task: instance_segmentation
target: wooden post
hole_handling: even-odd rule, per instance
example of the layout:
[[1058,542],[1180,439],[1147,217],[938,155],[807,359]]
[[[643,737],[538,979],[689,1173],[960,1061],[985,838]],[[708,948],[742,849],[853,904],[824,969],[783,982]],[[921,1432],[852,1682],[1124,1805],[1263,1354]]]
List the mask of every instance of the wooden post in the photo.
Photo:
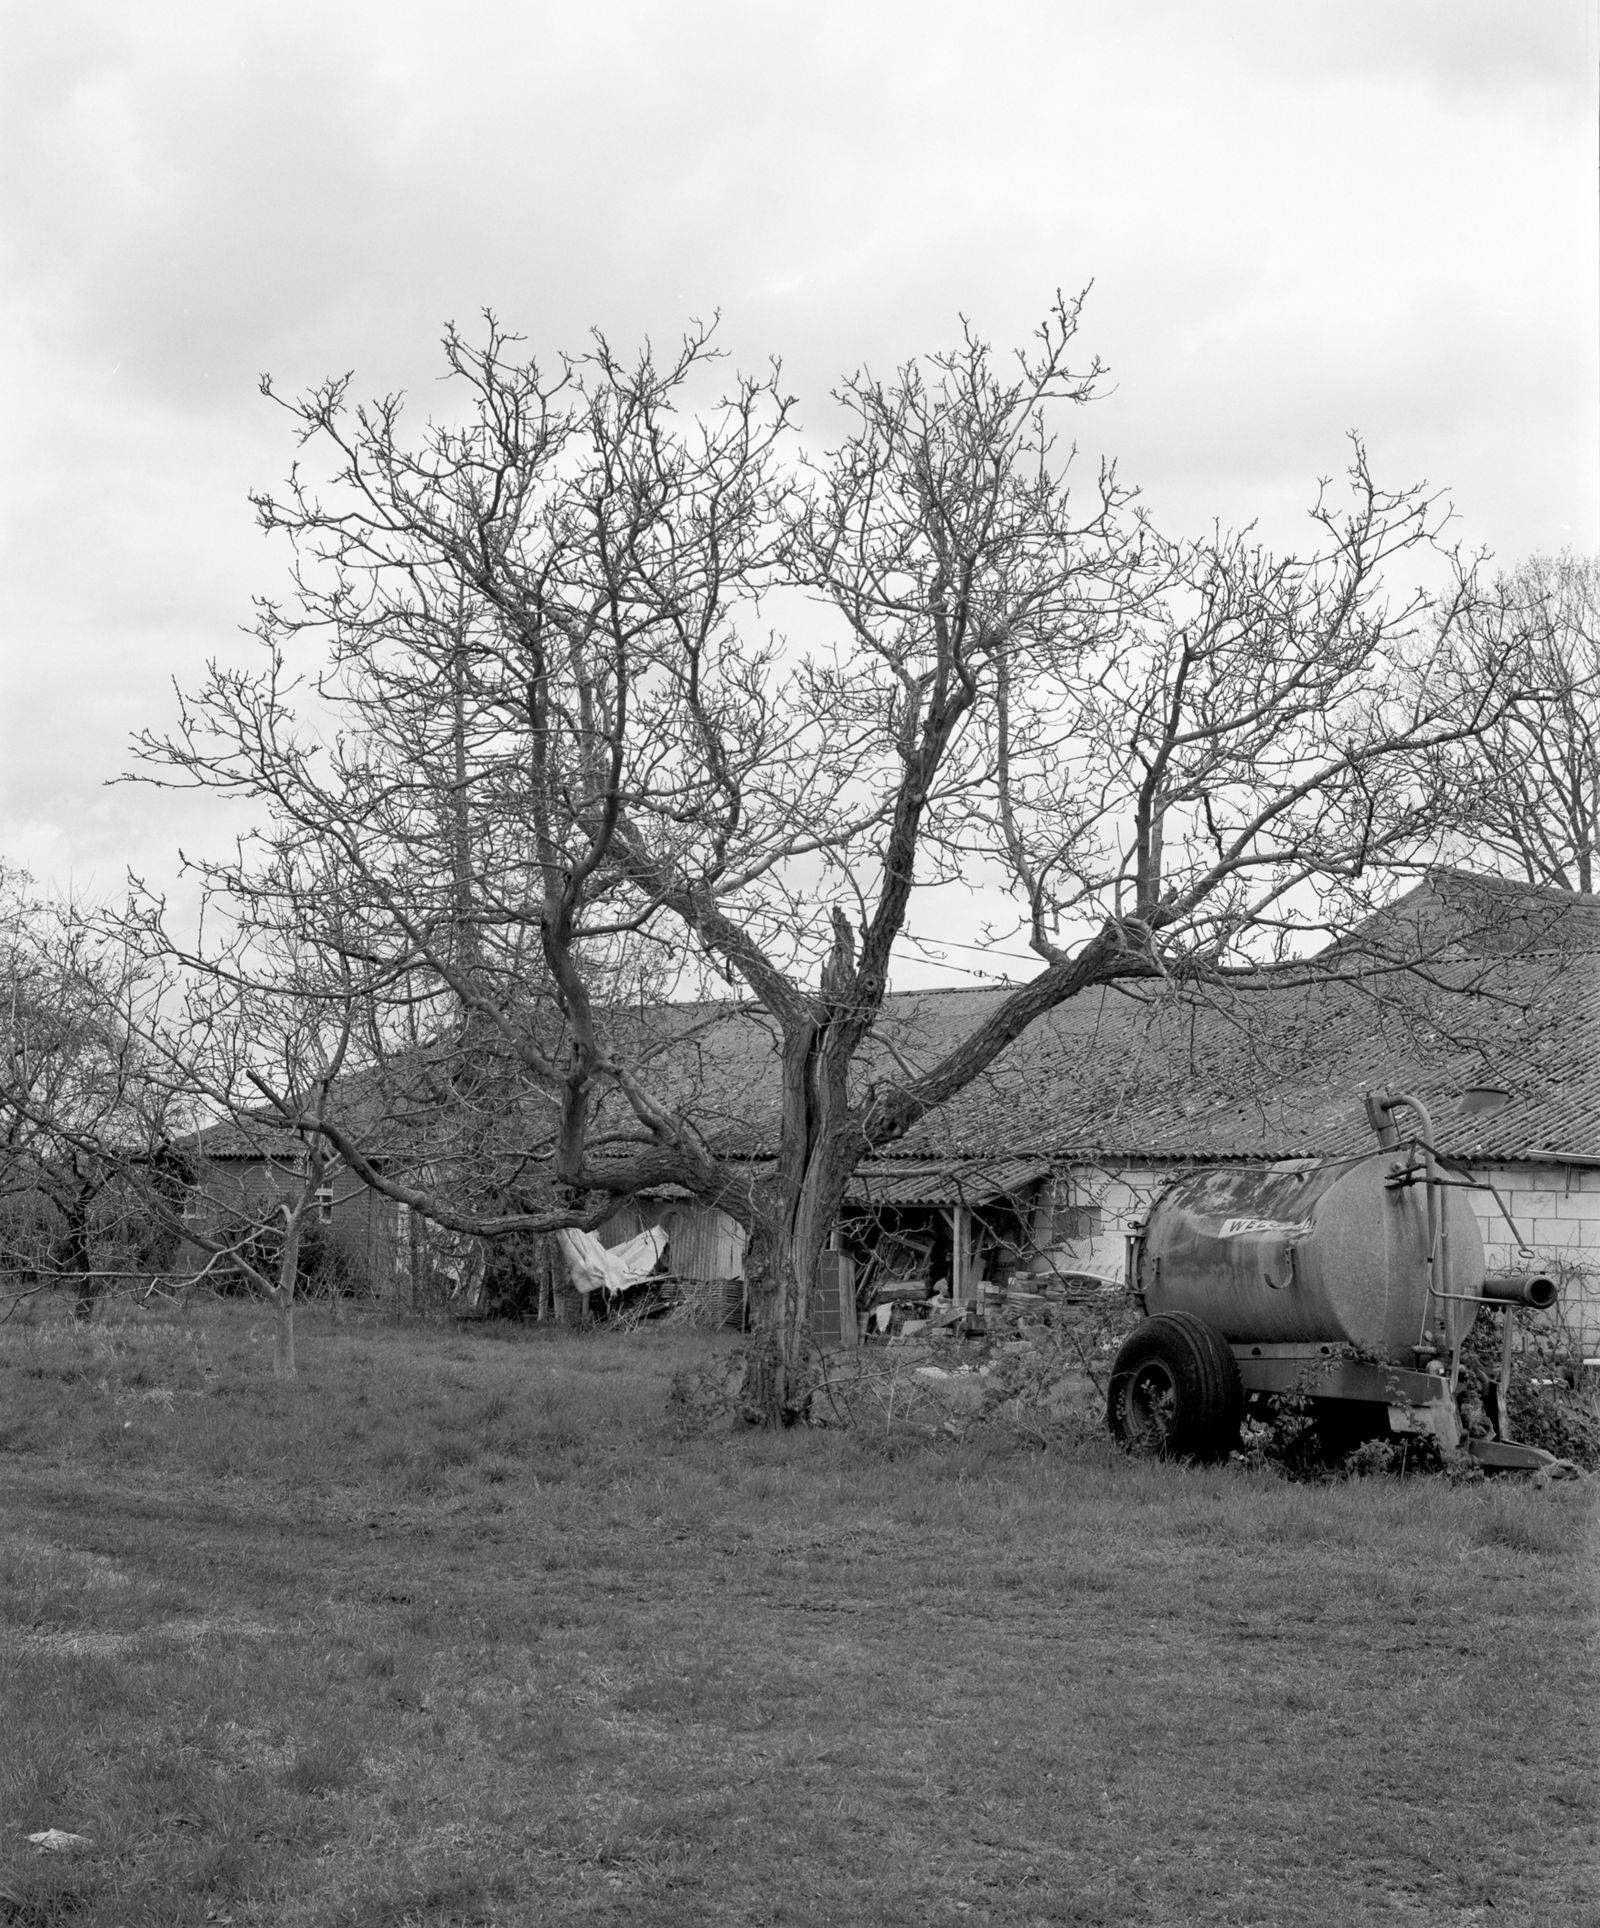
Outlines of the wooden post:
[[959,1203],[954,1207],[952,1237],[952,1297],[956,1303],[970,1303],[972,1294],[970,1239],[971,1241],[971,1215],[969,1207]]

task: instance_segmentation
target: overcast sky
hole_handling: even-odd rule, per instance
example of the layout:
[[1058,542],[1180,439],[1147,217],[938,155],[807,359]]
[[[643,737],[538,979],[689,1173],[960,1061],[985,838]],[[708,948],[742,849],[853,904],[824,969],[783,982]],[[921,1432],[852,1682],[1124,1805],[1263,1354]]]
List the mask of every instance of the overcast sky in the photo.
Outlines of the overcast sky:
[[746,364],[781,354],[804,419],[826,423],[826,391],[840,373],[949,343],[964,312],[994,341],[1020,342],[1060,288],[1093,284],[1082,339],[1112,367],[1116,393],[1082,420],[1083,443],[1110,453],[1169,529],[1256,518],[1276,542],[1294,543],[1317,476],[1341,469],[1347,430],[1365,434],[1380,481],[1447,487],[1465,537],[1510,563],[1534,550],[1598,549],[1596,0],[992,0],[988,7],[828,0],[457,0],[453,6],[293,0],[7,0],[0,51],[0,856],[53,884],[109,892],[130,864],[155,881],[220,825],[192,802],[106,785],[134,729],[171,720],[172,690],[234,644],[254,593],[283,591],[285,555],[255,530],[245,492],[279,482],[293,454],[283,420],[256,392],[263,370],[287,389],[351,368],[363,392],[405,387],[427,408],[442,324],[490,307],[541,350],[577,344],[592,324],[626,345],[720,308],[724,344]]

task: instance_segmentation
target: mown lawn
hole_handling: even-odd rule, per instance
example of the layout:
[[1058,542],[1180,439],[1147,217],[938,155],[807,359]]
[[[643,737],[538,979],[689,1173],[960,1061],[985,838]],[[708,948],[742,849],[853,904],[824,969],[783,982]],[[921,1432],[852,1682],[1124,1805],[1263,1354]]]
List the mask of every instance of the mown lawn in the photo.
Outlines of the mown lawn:
[[[671,1374],[713,1343],[692,1337],[418,1332],[358,1319],[304,1319],[298,1384],[272,1382],[267,1320],[240,1306],[121,1317],[81,1333],[55,1318],[0,1331],[0,1924],[588,1923],[1593,1924],[1598,1921],[1594,1483],[1452,1486],[1439,1479],[1290,1485],[1264,1471],[1138,1466],[1091,1439],[1070,1452],[837,1434],[684,1433],[666,1403]],[[87,1849],[44,1855],[26,1837],[51,1826],[89,1837]]]

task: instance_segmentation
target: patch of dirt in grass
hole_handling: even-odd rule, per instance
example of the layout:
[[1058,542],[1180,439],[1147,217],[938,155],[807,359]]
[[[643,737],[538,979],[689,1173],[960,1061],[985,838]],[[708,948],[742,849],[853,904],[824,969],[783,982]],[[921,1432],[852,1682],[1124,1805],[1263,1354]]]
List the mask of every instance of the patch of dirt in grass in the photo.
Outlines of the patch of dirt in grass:
[[110,1655],[125,1652],[139,1643],[166,1642],[194,1647],[210,1640],[268,1639],[277,1631],[266,1623],[233,1617],[211,1617],[188,1620],[174,1620],[130,1631],[56,1631],[24,1628],[13,1635],[22,1649],[57,1655]]

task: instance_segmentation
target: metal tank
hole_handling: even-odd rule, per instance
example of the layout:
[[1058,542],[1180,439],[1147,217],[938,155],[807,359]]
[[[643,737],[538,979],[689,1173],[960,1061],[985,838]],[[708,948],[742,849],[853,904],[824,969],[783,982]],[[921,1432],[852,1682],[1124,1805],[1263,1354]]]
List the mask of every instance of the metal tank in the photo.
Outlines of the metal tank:
[[[1478,1221],[1464,1193],[1474,1181],[1441,1163],[1427,1106],[1413,1094],[1376,1092],[1366,1102],[1379,1144],[1366,1155],[1248,1167],[1203,1168],[1177,1178],[1162,1192],[1131,1242],[1128,1274],[1145,1316],[1116,1354],[1109,1383],[1108,1424],[1131,1449],[1179,1456],[1218,1457],[1235,1447],[1247,1406],[1289,1395],[1310,1411],[1322,1444],[1343,1449],[1388,1432],[1428,1434],[1449,1454],[1462,1450],[1488,1468],[1538,1470],[1551,1456],[1511,1440],[1507,1424],[1514,1305],[1547,1310],[1557,1299],[1556,1281],[1541,1272],[1487,1278]],[[1463,1405],[1463,1343],[1486,1300],[1505,1306],[1499,1380],[1466,1389],[1482,1395],[1475,1414]],[[1504,1095],[1484,1090],[1465,1094],[1466,1101]],[[1411,1135],[1401,1139],[1400,1119],[1414,1121]]]
[[1202,1319],[1231,1344],[1338,1345],[1409,1368],[1431,1333],[1443,1351],[1455,1346],[1476,1314],[1484,1283],[1484,1255],[1476,1218],[1462,1191],[1439,1184],[1395,1182],[1406,1161],[1380,1148],[1358,1159],[1267,1168],[1202,1169],[1172,1183],[1155,1203],[1139,1242],[1136,1283],[1149,1314],[1184,1312]]

